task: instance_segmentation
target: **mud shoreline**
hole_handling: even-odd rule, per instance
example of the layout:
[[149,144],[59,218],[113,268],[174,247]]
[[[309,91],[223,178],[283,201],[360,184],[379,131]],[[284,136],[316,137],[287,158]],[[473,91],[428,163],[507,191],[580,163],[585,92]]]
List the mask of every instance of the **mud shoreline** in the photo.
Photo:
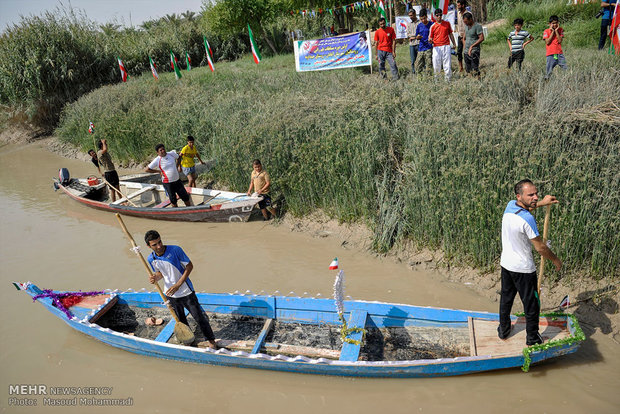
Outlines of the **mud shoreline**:
[[[371,250],[372,231],[361,223],[348,224],[339,222],[318,211],[301,218],[286,215],[272,222],[274,226],[281,226],[293,232],[303,232],[317,238],[331,238],[336,240],[343,249],[352,249],[377,257],[387,257],[414,270],[432,270],[439,273],[449,281],[459,283],[498,303],[500,289],[500,274],[498,264],[491,272],[486,272],[466,266],[455,266],[444,259],[442,252],[418,248],[411,243],[406,242],[396,245],[387,255],[379,255]],[[568,312],[576,315],[587,337],[598,330],[620,345],[620,285],[607,277],[598,281],[584,276],[572,275],[569,282],[561,279],[549,285],[550,278],[543,279],[542,300],[542,312],[554,312],[565,295],[570,295],[571,303]],[[88,163],[90,157],[82,151],[51,136],[45,136],[35,129],[11,127],[0,133],[0,142],[4,144],[27,144],[38,142],[52,152],[67,158],[78,159]],[[513,312],[522,312],[522,306],[519,300],[515,300]],[[129,165],[119,165],[123,168],[138,168],[143,164],[133,163]]]

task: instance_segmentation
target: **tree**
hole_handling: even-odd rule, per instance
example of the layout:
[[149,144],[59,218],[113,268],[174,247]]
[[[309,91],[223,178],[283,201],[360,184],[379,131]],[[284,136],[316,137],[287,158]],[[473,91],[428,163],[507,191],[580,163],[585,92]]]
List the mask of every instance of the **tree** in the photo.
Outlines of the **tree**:
[[254,33],[258,35],[267,43],[274,54],[277,54],[276,49],[266,30],[266,25],[285,11],[289,2],[284,0],[215,0],[215,2],[210,4],[203,3],[203,9],[205,18],[209,29],[221,36],[228,37],[241,33],[247,32],[247,24],[251,26]]

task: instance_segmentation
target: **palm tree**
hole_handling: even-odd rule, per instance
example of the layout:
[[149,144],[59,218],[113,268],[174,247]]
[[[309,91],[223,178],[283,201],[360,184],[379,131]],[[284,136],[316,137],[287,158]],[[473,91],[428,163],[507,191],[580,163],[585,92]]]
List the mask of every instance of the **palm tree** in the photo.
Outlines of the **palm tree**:
[[106,36],[110,36],[118,31],[120,27],[120,25],[112,23],[107,23],[103,25],[99,25],[99,27],[103,32]]
[[182,18],[190,22],[194,20],[195,19],[196,13],[188,10],[187,11],[181,14]]

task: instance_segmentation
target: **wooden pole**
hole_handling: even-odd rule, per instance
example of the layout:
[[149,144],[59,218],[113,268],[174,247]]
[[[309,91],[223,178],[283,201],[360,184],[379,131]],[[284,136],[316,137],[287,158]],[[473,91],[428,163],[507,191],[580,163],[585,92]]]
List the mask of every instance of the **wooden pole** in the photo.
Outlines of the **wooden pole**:
[[[541,256],[540,266],[539,271],[537,291],[540,305],[542,309],[541,290],[541,285],[544,273],[545,265],[545,260],[544,256]],[[545,214],[543,232],[543,243],[547,244],[549,229],[550,212],[551,204],[546,206]]]

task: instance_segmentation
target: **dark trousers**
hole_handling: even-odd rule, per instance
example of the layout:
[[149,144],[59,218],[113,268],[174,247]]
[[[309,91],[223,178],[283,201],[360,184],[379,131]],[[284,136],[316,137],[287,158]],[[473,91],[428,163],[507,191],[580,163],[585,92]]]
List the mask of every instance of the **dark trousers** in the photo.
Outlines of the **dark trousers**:
[[462,62],[463,60],[463,48],[464,46],[462,38],[459,36],[457,44],[457,49],[456,54],[457,52],[457,58],[459,62]]
[[530,273],[521,273],[509,271],[501,267],[501,292],[499,313],[500,325],[498,331],[500,338],[506,338],[510,334],[511,328],[511,322],[510,315],[512,307],[516,294],[519,293],[524,309],[526,321],[526,330],[527,336],[526,343],[535,343],[538,337],[539,327],[539,322],[540,304],[537,293],[537,277],[536,272]]
[[471,72],[476,76],[480,75],[479,67],[480,53],[480,49],[474,48],[469,56],[466,52],[464,55],[465,65],[465,69],[467,73]]
[[203,334],[207,340],[215,340],[215,337],[210,325],[208,317],[202,309],[198,301],[196,294],[193,291],[191,294],[180,298],[167,297],[170,302],[181,323],[187,324],[187,319],[185,313],[185,309],[187,309],[199,326]]
[[163,183],[163,186],[169,198],[170,198],[171,204],[176,205],[178,200],[177,195],[185,202],[189,201],[190,197],[180,179],[176,181],[169,183]]
[[412,45],[409,46],[410,52],[410,56],[412,72],[414,74],[416,73],[415,68],[415,64],[418,52],[418,45],[410,46]]
[[513,64],[517,64],[516,65],[519,71],[522,67],[522,63],[524,59],[524,50],[520,50],[511,54],[508,61],[508,68],[511,68]]
[[605,46],[606,41],[608,37],[608,29],[611,25],[611,20],[609,19],[602,19],[601,22],[600,36],[598,48],[600,50],[604,48]]

